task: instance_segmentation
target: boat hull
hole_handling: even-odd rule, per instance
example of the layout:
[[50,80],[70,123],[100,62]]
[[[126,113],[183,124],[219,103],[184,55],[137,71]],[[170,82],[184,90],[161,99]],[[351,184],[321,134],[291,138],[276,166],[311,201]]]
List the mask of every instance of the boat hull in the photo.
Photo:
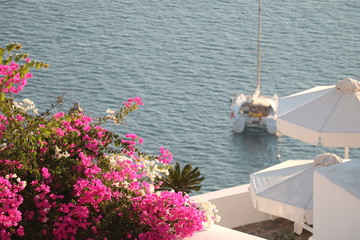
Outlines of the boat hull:
[[232,131],[236,133],[242,133],[245,129],[245,127],[260,128],[265,128],[271,134],[277,134],[277,109],[278,99],[277,94],[271,97],[265,96],[255,97],[251,96],[247,96],[243,94],[239,94],[233,101],[231,107],[231,113],[230,120],[231,118]]

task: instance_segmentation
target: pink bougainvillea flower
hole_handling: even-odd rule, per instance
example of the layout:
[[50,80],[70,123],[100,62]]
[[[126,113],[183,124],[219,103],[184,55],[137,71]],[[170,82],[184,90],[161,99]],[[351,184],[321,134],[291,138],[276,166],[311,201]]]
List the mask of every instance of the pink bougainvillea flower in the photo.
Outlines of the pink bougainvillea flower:
[[[34,117],[26,112],[16,111],[9,103],[7,111],[1,111],[4,115],[0,115],[0,149],[6,153],[0,160],[0,239],[89,239],[115,239],[113,234],[122,239],[155,240],[161,239],[168,240],[191,236],[194,232],[202,229],[202,223],[206,221],[205,214],[186,194],[163,191],[155,192],[161,185],[154,178],[167,170],[167,166],[172,160],[172,155],[169,150],[161,147],[159,156],[150,156],[141,152],[137,145],[145,141],[134,133],[127,133],[124,138],[114,134],[101,126],[102,120],[94,122],[91,118],[81,113],[74,115],[58,112],[51,117],[40,115]],[[7,97],[4,93],[18,93],[22,91],[28,80],[32,77],[32,73],[19,74],[21,65],[14,62],[7,65],[0,65],[0,97]],[[143,104],[141,97],[128,98],[116,118],[121,118]],[[22,136],[23,133],[24,141],[14,141],[14,137]],[[25,62],[32,64],[31,60],[26,57]],[[26,179],[29,183],[25,190],[26,182],[20,179]],[[6,159],[6,156],[13,156],[12,160]]]
[[16,119],[20,122],[24,120],[26,118],[24,117],[19,114],[16,116]]
[[165,164],[169,164],[171,163],[173,158],[172,157],[172,153],[168,150],[163,147],[160,147],[160,155],[158,157],[159,161]]
[[41,170],[42,176],[45,178],[49,178],[50,176],[49,170],[47,168],[43,167]]
[[178,237],[191,237],[195,231],[200,231],[203,227],[202,223],[206,220],[205,212],[196,208],[196,204],[191,200],[189,196],[184,196],[182,192],[177,193],[173,192],[163,191],[157,194],[153,193],[147,194],[143,196],[133,198],[133,208],[137,211],[141,222],[149,226],[150,230],[139,235],[139,239],[154,240],[158,239],[158,236],[162,236],[162,239],[174,239]]
[[53,115],[53,116],[56,120],[60,120],[60,118],[64,117],[65,113],[63,112],[59,112]]
[[0,79],[0,92],[7,93],[12,93],[16,94],[22,91],[24,87],[27,83],[27,79],[31,79],[32,75],[31,73],[26,73],[24,77],[20,77],[20,73],[17,72],[19,71],[20,67],[21,66],[14,62],[12,62],[8,65],[1,65],[0,63],[0,76],[5,76],[1,78]]
[[133,105],[143,105],[142,99],[140,97],[137,97],[133,98],[129,98],[128,97],[127,102],[124,102],[124,106],[127,108],[131,107]]

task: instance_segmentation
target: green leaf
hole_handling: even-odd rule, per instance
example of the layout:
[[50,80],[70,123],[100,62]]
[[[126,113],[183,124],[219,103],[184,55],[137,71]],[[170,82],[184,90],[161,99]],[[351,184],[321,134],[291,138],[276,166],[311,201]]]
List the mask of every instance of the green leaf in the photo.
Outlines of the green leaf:
[[14,49],[19,50],[22,48],[22,45],[18,43],[15,42],[15,43],[8,44],[6,47],[6,49],[9,53],[14,50]]
[[14,43],[12,44],[8,44],[6,47],[7,51],[9,52],[13,51],[16,45]]
[[43,133],[45,137],[46,136],[50,136],[52,132],[51,132],[48,130],[47,130]]
[[16,43],[15,46],[16,50],[20,50],[22,47],[22,45],[18,43]]
[[42,67],[42,63],[40,62],[36,62],[36,64],[35,68],[38,69]]
[[30,70],[29,67],[25,66],[20,70],[20,77],[22,78],[26,77],[25,76],[29,71]]
[[5,94],[4,93],[0,93],[0,101],[4,101],[5,99]]
[[35,62],[34,60],[31,61],[26,64],[27,65],[30,67],[34,67],[36,63]]
[[5,65],[9,65],[11,62],[12,59],[13,58],[9,57],[7,58],[4,60],[3,61],[4,66]]
[[201,176],[201,174],[198,168],[199,167],[192,168],[191,164],[187,164],[181,171],[180,164],[175,162],[175,166],[173,168],[169,169],[169,174],[168,176],[164,176],[157,180],[164,182],[163,183],[160,187],[160,190],[170,190],[172,189],[176,191],[174,192],[180,192],[178,191],[189,193],[192,191],[199,191],[201,188],[201,182],[206,178],[203,176]]

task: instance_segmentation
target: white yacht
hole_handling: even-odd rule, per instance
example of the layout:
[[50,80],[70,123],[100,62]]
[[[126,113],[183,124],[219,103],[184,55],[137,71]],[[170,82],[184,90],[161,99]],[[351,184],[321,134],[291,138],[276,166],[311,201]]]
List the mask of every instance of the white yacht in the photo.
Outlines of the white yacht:
[[241,93],[232,98],[231,109],[231,113],[230,118],[233,132],[239,133],[243,132],[246,126],[251,127],[265,127],[270,134],[277,134],[277,123],[278,97],[276,94],[272,96],[265,96],[261,95],[260,86],[260,65],[261,29],[261,0],[259,0],[258,32],[258,56],[257,63],[258,61],[257,72],[257,87],[253,95],[245,95]]
[[238,133],[243,132],[246,126],[251,127],[265,127],[269,134],[277,134],[277,117],[278,95],[270,96],[258,96],[254,95],[250,96],[249,95],[239,94],[232,100],[231,109],[232,111],[230,116],[232,127],[233,132]]

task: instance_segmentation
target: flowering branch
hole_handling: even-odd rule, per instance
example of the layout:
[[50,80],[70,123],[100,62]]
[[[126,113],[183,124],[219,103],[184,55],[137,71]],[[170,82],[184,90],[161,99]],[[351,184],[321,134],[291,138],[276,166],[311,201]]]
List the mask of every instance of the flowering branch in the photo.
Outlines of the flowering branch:
[[19,94],[32,75],[28,70],[49,67],[44,63],[30,60],[26,53],[12,54],[12,52],[20,49],[22,45],[14,43],[0,49],[0,210],[0,239],[9,239],[147,239],[174,239],[178,237],[186,237],[201,229],[208,219],[206,211],[200,208],[196,204],[187,194],[164,191],[155,192],[162,184],[154,180],[168,173],[173,156],[170,151],[162,147],[158,156],[151,156],[141,151],[140,147],[145,141],[137,135],[130,133],[122,137],[102,127],[101,124],[109,120],[123,124],[126,116],[143,104],[141,97],[129,98],[118,112],[108,111],[108,115],[96,121],[82,113],[67,114],[63,112],[40,114],[32,101],[26,99],[22,102],[15,102],[10,94]]

